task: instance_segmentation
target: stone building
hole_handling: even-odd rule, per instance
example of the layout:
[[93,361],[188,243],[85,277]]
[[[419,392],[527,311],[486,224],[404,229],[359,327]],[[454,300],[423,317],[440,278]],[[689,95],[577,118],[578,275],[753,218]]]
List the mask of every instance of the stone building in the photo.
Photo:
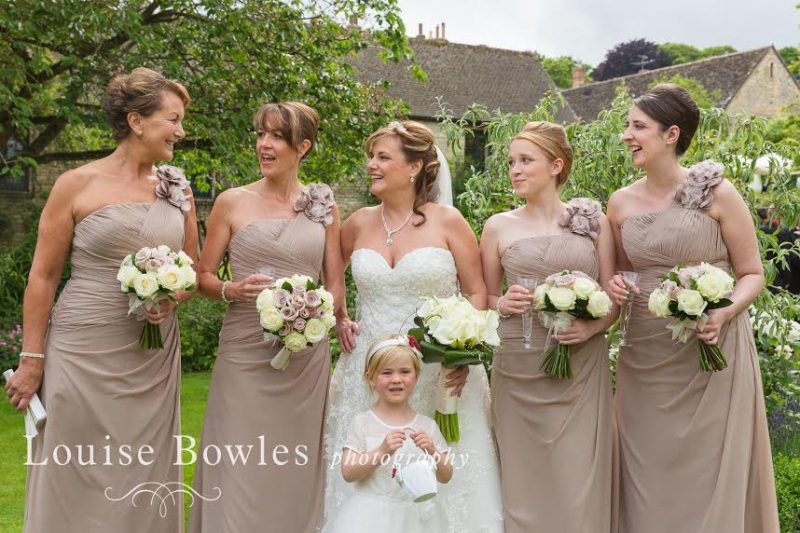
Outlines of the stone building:
[[594,120],[601,110],[610,107],[617,87],[624,82],[634,96],[643,93],[657,80],[678,75],[696,80],[706,88],[710,94],[718,97],[714,104],[731,115],[742,113],[747,115],[769,117],[793,105],[800,105],[800,85],[790,72],[774,47],[770,46],[750,51],[727,54],[689,63],[662,68],[604,81],[579,86],[563,91],[562,94],[578,117],[587,122]]

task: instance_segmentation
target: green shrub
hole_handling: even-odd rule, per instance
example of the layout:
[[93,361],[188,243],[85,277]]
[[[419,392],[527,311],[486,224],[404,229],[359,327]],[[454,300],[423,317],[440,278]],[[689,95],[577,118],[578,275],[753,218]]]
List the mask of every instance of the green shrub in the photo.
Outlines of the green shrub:
[[178,314],[180,322],[182,359],[182,371],[188,372],[206,371],[212,369],[218,350],[218,337],[227,305],[222,302],[208,299],[199,295],[178,307]]
[[800,457],[792,456],[783,453],[779,453],[774,456],[775,479],[780,523],[780,531],[789,533],[790,532],[800,532]]
[[20,324],[16,324],[8,329],[0,329],[0,374],[7,369],[16,369],[19,361],[19,354],[22,350],[22,328]]

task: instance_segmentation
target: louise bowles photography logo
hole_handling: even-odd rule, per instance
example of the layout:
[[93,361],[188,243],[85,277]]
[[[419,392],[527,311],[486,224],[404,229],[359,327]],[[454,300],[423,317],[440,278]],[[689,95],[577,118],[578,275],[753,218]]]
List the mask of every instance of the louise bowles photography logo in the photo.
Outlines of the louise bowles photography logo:
[[[174,458],[174,465],[190,465],[200,461],[209,466],[214,466],[226,463],[233,465],[251,465],[268,467],[305,466],[309,464],[308,446],[304,444],[269,443],[264,435],[260,435],[251,443],[206,444],[202,449],[198,450],[196,439],[188,435],[173,435],[173,446],[168,451]],[[110,435],[105,435],[103,443],[83,443],[59,444],[48,450],[40,450],[34,455],[32,443],[34,437],[26,436],[27,448],[26,466],[128,466],[135,465],[148,466],[152,464],[162,451],[148,444],[135,445],[124,443],[113,442]]]

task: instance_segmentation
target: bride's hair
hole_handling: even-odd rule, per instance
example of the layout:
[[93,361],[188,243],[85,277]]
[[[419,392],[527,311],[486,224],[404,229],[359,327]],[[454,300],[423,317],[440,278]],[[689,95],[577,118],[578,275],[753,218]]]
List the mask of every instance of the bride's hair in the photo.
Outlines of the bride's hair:
[[[397,359],[404,356],[411,358],[416,377],[418,377],[420,372],[420,363],[419,359],[408,345],[399,344],[384,347],[377,350],[372,356],[367,359],[364,373],[364,377],[370,389],[373,390],[372,383],[373,379],[387,366],[392,363]],[[385,341],[397,338],[399,334],[388,334],[377,338],[370,346],[366,353],[372,354],[375,346]]]
[[372,155],[373,148],[378,139],[388,135],[396,136],[400,141],[401,147],[407,163],[422,160],[422,168],[414,183],[415,187],[415,198],[412,211],[423,219],[414,226],[421,226],[426,220],[426,216],[418,208],[426,203],[438,200],[438,189],[435,185],[440,164],[437,158],[434,134],[429,128],[418,122],[408,121],[394,122],[377,130],[369,136],[365,144],[365,150],[368,156]]
[[521,139],[526,140],[534,144],[543,151],[551,162],[561,158],[563,165],[562,169],[557,178],[557,186],[559,187],[566,182],[570,174],[573,158],[573,152],[568,140],[565,129],[561,125],[549,122],[541,121],[533,121],[526,124],[521,132],[512,139]]

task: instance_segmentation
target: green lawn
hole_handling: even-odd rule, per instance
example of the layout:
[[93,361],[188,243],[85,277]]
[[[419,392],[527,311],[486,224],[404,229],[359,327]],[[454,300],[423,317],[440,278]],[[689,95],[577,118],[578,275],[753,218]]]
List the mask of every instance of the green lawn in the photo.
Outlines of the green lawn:
[[[24,465],[26,451],[25,440],[23,436],[23,418],[10,405],[7,401],[0,401],[0,533],[21,532],[24,509],[25,475],[26,469]],[[181,396],[182,434],[194,436],[199,441],[210,377],[210,373],[183,374]],[[194,465],[186,465],[184,469],[184,480],[188,485],[193,482]]]

